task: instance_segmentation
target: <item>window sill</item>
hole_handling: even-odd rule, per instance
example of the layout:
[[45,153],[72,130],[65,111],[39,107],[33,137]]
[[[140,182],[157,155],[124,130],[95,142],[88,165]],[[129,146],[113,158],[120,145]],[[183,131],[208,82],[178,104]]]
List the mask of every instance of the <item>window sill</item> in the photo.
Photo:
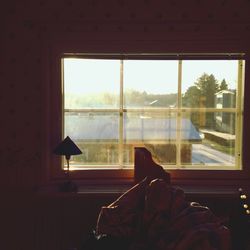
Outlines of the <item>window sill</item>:
[[[112,185],[110,184],[104,184],[98,183],[94,184],[78,183],[78,191],[74,192],[63,192],[59,190],[59,186],[61,182],[51,184],[42,186],[37,189],[37,192],[43,194],[49,194],[54,195],[52,194],[66,195],[68,194],[80,196],[83,195],[105,195],[110,196],[114,195],[117,197],[125,192],[131,188],[135,184],[133,182],[122,184],[117,183]],[[239,195],[239,188],[243,188],[246,193],[250,193],[250,189],[248,186],[234,185],[229,186],[203,185],[177,185],[173,184],[173,186],[181,188],[184,192],[186,196],[192,198],[192,199],[197,198],[237,198]]]

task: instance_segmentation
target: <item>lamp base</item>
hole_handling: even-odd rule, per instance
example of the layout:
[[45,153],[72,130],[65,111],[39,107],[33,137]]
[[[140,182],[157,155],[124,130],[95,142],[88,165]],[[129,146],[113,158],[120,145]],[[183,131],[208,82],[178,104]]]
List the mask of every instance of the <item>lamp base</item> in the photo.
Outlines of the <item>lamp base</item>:
[[78,191],[78,187],[77,186],[74,182],[70,181],[67,181],[59,185],[59,191],[64,192],[76,192]]

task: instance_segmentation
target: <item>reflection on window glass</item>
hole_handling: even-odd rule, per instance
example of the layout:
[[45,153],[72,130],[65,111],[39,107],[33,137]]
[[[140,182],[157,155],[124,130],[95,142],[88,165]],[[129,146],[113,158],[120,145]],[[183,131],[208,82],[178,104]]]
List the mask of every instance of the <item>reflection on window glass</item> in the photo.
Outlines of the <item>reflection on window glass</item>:
[[[219,96],[220,95],[224,96],[225,106],[223,107],[235,107],[235,101],[233,101],[237,93],[238,71],[238,60],[184,60],[182,63],[182,92],[183,96],[182,103],[184,107],[211,108],[216,108],[215,95]],[[230,103],[226,104],[226,98],[227,98]],[[225,97],[227,95],[229,97]]]
[[[196,113],[185,114],[185,119],[190,121],[190,124],[182,123],[182,131],[185,130],[195,135],[197,139],[189,142],[189,143],[186,142],[181,145],[182,149],[182,153],[181,160],[183,164],[193,164],[195,165],[200,164],[212,166],[233,166],[235,163],[235,142],[236,138],[235,131],[235,113],[227,112],[194,112]],[[188,153],[191,161],[186,159]]]
[[82,150],[84,154],[77,156],[72,156],[72,166],[83,168],[133,168],[134,162],[134,147],[145,147],[150,150],[155,161],[167,168],[208,169],[239,169],[241,165],[242,108],[244,60],[162,60],[139,60],[64,58],[63,62],[64,126],[64,137],[70,136]]
[[124,63],[123,73],[124,77],[124,107],[172,107],[176,105],[177,101],[178,77],[178,61],[174,60],[173,61],[159,60],[161,61],[153,60],[125,60]]
[[87,165],[111,165],[118,164],[118,142],[119,136],[118,123],[119,113],[103,112],[66,112],[65,115],[65,134],[69,135],[77,144],[84,154],[81,155],[73,156],[71,164],[79,165],[83,162]]
[[127,142],[131,141],[138,142],[158,142],[162,143],[168,141],[176,141],[176,113],[148,112],[127,112],[124,116],[124,140]]
[[120,79],[120,60],[106,60],[84,59],[64,59],[64,76],[65,108],[68,109],[93,108],[109,108],[118,107],[119,103]]
[[[175,146],[176,140],[176,114],[169,112],[126,112],[124,115],[124,144],[130,155],[134,153],[133,151],[134,147],[138,146],[142,146],[147,148],[151,152],[153,156],[159,163],[166,164],[176,164],[176,150]],[[133,156],[130,161],[126,160],[132,164],[133,162]]]

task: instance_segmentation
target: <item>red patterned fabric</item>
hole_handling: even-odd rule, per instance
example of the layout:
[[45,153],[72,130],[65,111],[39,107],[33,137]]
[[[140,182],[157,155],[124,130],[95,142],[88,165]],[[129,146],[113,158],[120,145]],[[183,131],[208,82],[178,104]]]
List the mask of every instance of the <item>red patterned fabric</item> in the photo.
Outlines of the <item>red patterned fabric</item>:
[[101,211],[99,215],[96,230],[97,234],[106,234],[119,237],[132,237],[136,232],[139,219],[142,215],[144,208],[145,193],[149,183],[147,178],[137,184],[122,195],[115,201],[106,207],[102,207]]
[[186,201],[184,193],[181,189],[176,188],[159,179],[153,180],[149,184],[145,178],[141,183],[138,184],[123,195],[113,203],[106,207],[103,207],[99,215],[97,226],[97,234],[105,234],[117,237],[125,237],[131,239],[131,245],[129,250],[143,250],[147,249],[160,250],[231,250],[230,232],[212,212],[209,208],[202,206],[198,203]]

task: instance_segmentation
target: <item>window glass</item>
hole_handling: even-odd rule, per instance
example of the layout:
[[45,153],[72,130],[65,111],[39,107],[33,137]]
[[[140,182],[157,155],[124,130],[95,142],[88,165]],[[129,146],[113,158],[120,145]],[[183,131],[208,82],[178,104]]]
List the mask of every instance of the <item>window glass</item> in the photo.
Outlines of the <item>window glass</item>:
[[235,107],[235,101],[233,101],[237,93],[238,73],[238,60],[182,60],[182,96],[183,94],[182,105],[185,107],[213,108],[217,107],[218,102],[215,102],[215,97],[218,97],[227,93],[229,97],[224,97],[224,103],[223,107]]
[[125,60],[123,69],[124,81],[124,106],[128,108],[135,107],[172,107],[176,105],[177,101],[178,77],[178,61],[174,60],[170,61],[162,60]]
[[[133,148],[136,146],[142,147],[146,147],[152,154],[157,161],[162,164],[176,164],[176,152],[175,148],[176,138],[176,113],[164,111],[132,112],[127,111],[124,116],[124,144],[129,151],[133,153]],[[132,156],[129,161],[132,166],[133,162],[133,157]]]
[[75,59],[65,58],[64,61],[64,88],[65,96],[64,103],[65,109],[97,108],[111,108],[118,107],[119,103],[120,79],[120,60],[109,60],[81,59]]
[[108,59],[63,58],[62,63],[63,76],[64,118],[64,137],[70,136],[82,150],[84,154],[71,157],[71,166],[80,169],[96,169],[100,168],[109,169],[122,169],[133,168],[134,160],[134,147],[144,147],[148,148],[157,162],[166,168],[179,169],[240,169],[241,165],[242,122],[243,112],[242,108],[244,60],[214,60],[172,60],[162,59],[158,60]]
[[[231,112],[193,112],[189,113],[186,113],[182,115],[181,131],[185,131],[182,135],[182,139],[181,150],[182,148],[181,161],[182,165],[191,165],[218,166],[222,167],[227,166],[231,167],[236,164],[235,159],[235,144],[236,140],[235,127],[235,113]],[[187,140],[188,137],[191,140]]]
[[64,120],[65,126],[65,130],[64,134],[69,136],[80,147],[84,154],[73,156],[72,157],[71,165],[77,165],[75,166],[86,165],[92,165],[93,168],[95,164],[96,165],[118,165],[118,149],[119,131],[118,127],[119,119],[119,113],[115,112],[65,112]]

